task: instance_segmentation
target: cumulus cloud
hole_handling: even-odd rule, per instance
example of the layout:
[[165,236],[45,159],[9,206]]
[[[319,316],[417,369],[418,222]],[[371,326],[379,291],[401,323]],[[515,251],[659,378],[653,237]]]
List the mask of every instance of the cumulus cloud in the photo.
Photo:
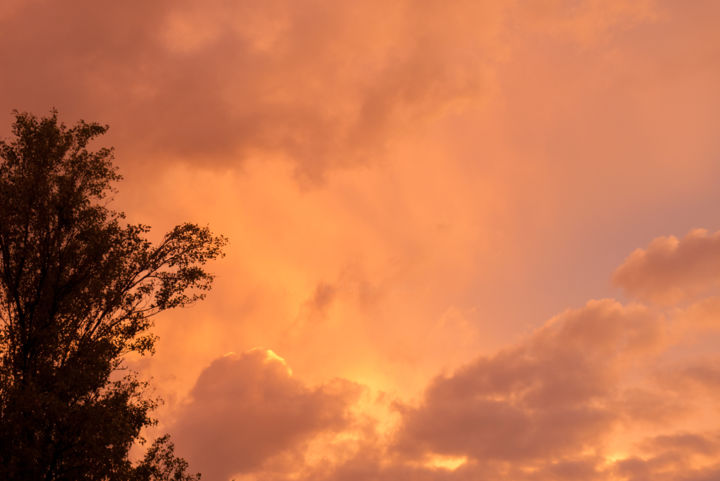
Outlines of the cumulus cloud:
[[[640,396],[629,379],[638,374],[637,365],[650,358],[663,343],[664,321],[658,314],[640,305],[624,306],[613,300],[589,301],[584,307],[567,311],[557,316],[522,342],[491,356],[484,356],[451,373],[438,376],[428,386],[419,404],[394,404],[400,419],[390,436],[365,436],[360,438],[358,448],[328,464],[307,468],[301,473],[301,479],[334,481],[385,480],[534,480],[609,480],[613,463],[606,457],[612,435],[635,411],[652,406],[659,400],[651,395]],[[260,473],[256,479],[271,480],[283,478]]]
[[[705,329],[696,319],[710,299],[686,309],[666,311],[638,304],[624,305],[608,298],[560,313],[523,340],[492,355],[484,355],[452,371],[433,378],[417,403],[379,396],[376,400],[392,412],[395,422],[366,413],[369,405],[358,401],[359,387],[344,381],[311,389],[293,376],[285,361],[267,349],[219,358],[202,372],[173,429],[182,453],[212,481],[240,474],[243,480],[272,481],[287,479],[330,481],[390,480],[467,481],[476,479],[534,481],[642,481],[706,481],[717,476],[716,454],[720,451],[720,439],[712,415],[712,400],[718,398],[716,358],[693,354],[690,329],[676,329],[679,324]],[[320,310],[333,300],[321,283],[311,299]],[[678,359],[673,349],[689,352]]]
[[590,301],[583,309],[569,311],[554,319],[520,346],[477,361],[448,376],[439,377],[428,387],[422,407],[408,410],[400,436],[400,448],[448,455],[463,456],[477,460],[522,461],[553,460],[581,453],[584,448],[601,445],[604,436],[620,414],[610,402],[619,386],[619,377],[627,360],[657,344],[661,336],[661,324],[656,316],[639,306],[624,307],[613,301]]
[[[585,306],[560,313],[521,342],[491,355],[480,357],[454,371],[437,376],[429,384],[418,402],[403,402],[391,397],[381,401],[396,415],[396,421],[381,429],[382,416],[376,419],[364,412],[366,405],[358,404],[357,387],[343,383],[311,389],[291,376],[288,366],[269,350],[258,350],[217,359],[202,373],[174,430],[187,457],[213,481],[241,472],[247,481],[278,481],[290,477],[303,481],[403,481],[465,481],[484,479],[491,481],[642,481],[702,481],[714,479],[719,470],[714,460],[720,449],[720,435],[712,431],[714,424],[703,420],[697,399],[716,398],[717,376],[714,361],[691,356],[659,374],[657,358],[683,342],[668,335],[668,329],[679,321],[641,304],[623,305],[611,299],[590,300]],[[293,451],[292,460],[278,455]]]
[[638,298],[669,304],[683,300],[717,286],[720,282],[720,232],[710,233],[703,229],[695,229],[680,240],[674,236],[660,237],[653,240],[646,249],[636,249],[613,274],[613,282],[624,289],[627,293]]
[[286,450],[297,446],[323,431],[338,431],[348,423],[347,410],[358,394],[358,387],[348,382],[338,381],[315,388],[308,387],[293,377],[286,362],[270,350],[256,349],[239,355],[230,354],[215,360],[202,372],[190,394],[190,399],[180,412],[176,424],[169,429],[177,441],[178,450],[210,481],[226,481],[231,475],[257,469],[266,460]]
[[[364,440],[364,444],[350,456],[330,467],[305,470],[300,479],[329,481],[392,480],[470,481],[474,479],[540,481],[588,480],[607,481],[695,481],[716,479],[718,468],[714,461],[720,446],[718,433],[706,430],[714,423],[688,424],[688,402],[667,387],[670,382],[677,390],[697,382],[712,388],[717,378],[714,367],[701,370],[695,363],[686,364],[656,381],[656,357],[667,351],[669,344],[665,334],[668,323],[660,313],[641,305],[624,305],[612,300],[598,300],[560,314],[519,344],[490,356],[483,356],[455,371],[433,379],[418,405],[397,405],[401,421],[389,439]],[[261,476],[257,479],[283,479]]]

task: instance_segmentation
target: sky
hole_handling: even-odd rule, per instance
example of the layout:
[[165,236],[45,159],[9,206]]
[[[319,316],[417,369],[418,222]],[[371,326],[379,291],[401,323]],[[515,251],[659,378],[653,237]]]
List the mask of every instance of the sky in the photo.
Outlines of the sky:
[[230,238],[226,257],[212,264],[216,285],[203,303],[159,316],[154,330],[161,337],[154,357],[128,360],[166,401],[158,411],[157,433],[170,432],[180,455],[208,481],[354,481],[369,480],[466,481],[707,481],[720,479],[720,285],[720,28],[720,3],[714,1],[618,0],[453,1],[207,0],[203,1],[5,0],[0,5],[0,114],[6,115],[0,133],[8,135],[12,109],[43,115],[54,107],[68,125],[81,118],[111,125],[101,145],[113,145],[123,179],[114,203],[133,222],[152,224],[155,238],[184,220],[206,225]]

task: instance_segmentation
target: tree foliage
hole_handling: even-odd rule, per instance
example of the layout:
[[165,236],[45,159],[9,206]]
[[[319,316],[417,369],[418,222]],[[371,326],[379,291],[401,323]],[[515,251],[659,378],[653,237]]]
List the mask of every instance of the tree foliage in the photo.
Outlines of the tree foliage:
[[127,454],[143,428],[153,423],[151,412],[157,403],[145,395],[146,386],[134,373],[118,376],[126,353],[151,354],[155,339],[150,331],[153,316],[168,309],[185,306],[202,298],[214,279],[203,266],[221,255],[226,239],[211,233],[208,228],[188,223],[173,228],[157,245],[147,240],[149,226],[126,223],[123,213],[109,209],[114,183],[122,179],[113,164],[113,149],[89,150],[88,143],[106,132],[107,126],[81,121],[70,128],[59,122],[55,111],[43,118],[16,112],[10,140],[0,142],[0,479],[45,480],[172,480],[196,479],[186,473],[187,463],[175,457],[167,437],[159,439],[140,463],[131,463]]

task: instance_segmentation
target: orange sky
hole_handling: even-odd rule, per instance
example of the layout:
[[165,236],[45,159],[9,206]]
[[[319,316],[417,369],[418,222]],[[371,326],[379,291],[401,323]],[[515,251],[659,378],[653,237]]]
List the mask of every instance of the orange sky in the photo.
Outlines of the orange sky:
[[185,219],[207,225],[231,238],[227,257],[215,264],[216,284],[205,303],[158,318],[158,353],[131,363],[149,377],[167,402],[158,413],[161,430],[171,432],[180,452],[208,481],[319,480],[705,481],[720,478],[720,290],[720,88],[720,2],[641,0],[434,1],[218,0],[141,2],[4,0],[0,5],[0,113],[16,108],[42,114],[54,106],[68,124],[80,118],[111,124],[104,142],[114,146],[124,179],[115,203],[132,221],[152,224],[157,235]]

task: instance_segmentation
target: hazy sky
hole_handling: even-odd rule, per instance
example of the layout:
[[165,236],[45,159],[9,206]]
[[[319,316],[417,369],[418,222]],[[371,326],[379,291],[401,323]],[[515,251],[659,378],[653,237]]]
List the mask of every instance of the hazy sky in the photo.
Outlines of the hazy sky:
[[155,328],[161,339],[156,356],[131,363],[149,377],[166,402],[159,412],[160,430],[171,432],[181,455],[209,481],[505,480],[510,481],[707,481],[720,479],[720,175],[720,2],[711,0],[347,1],[313,0],[4,1],[0,2],[0,112],[6,117],[0,131],[7,136],[12,108],[44,115],[54,106],[68,124],[81,118],[110,124],[104,145],[113,145],[124,178],[115,204],[133,221],[151,224],[157,237],[179,221],[198,221],[231,238],[227,257],[211,266],[218,276],[205,303],[160,317]]

